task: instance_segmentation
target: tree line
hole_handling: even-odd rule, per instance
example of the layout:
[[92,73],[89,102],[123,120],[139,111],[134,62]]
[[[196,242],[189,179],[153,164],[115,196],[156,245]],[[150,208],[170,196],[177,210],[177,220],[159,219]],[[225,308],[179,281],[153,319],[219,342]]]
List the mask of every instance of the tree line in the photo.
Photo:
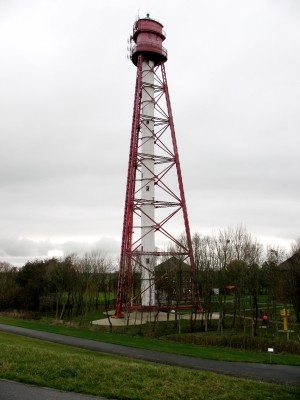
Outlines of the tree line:
[[104,301],[109,302],[112,293],[116,293],[117,281],[117,275],[113,267],[113,261],[100,251],[93,251],[82,256],[71,254],[59,259],[55,258],[41,260],[29,261],[19,269],[5,262],[0,262],[0,309],[14,309],[36,311],[49,311],[55,314],[56,319],[63,319],[66,315],[70,321],[73,316],[80,315],[92,307],[98,308]]
[[[296,321],[300,324],[300,238],[292,246],[292,261],[283,269],[282,264],[286,257],[284,250],[278,246],[275,248],[268,245],[266,249],[242,227],[240,226],[234,229],[229,229],[210,235],[193,234],[192,240],[197,276],[197,283],[201,297],[201,303],[204,310],[203,322],[206,331],[212,314],[216,309],[219,313],[218,332],[222,331],[225,319],[229,312],[232,317],[232,329],[243,324],[247,315],[251,317],[254,336],[260,314],[259,295],[265,295],[267,300],[266,308],[268,308],[272,321],[277,324],[276,305],[279,301],[285,307],[291,304],[295,313]],[[83,256],[72,254],[59,259],[55,258],[31,261],[19,269],[5,262],[0,262],[0,310],[17,309],[37,311],[49,311],[55,314],[56,319],[67,317],[70,321],[73,316],[81,315],[93,307],[97,309],[104,304],[113,306],[112,300],[116,297],[118,274],[114,262],[101,251],[94,251]],[[177,304],[188,299],[181,296],[182,288],[186,287],[186,274],[176,270],[176,279],[169,277],[167,283],[169,293],[173,293]],[[140,273],[138,266],[134,266],[133,295],[140,292]],[[226,290],[228,286],[234,286],[234,295],[229,302]],[[157,301],[161,300],[157,289]],[[180,240],[184,242],[186,238],[182,235]]]
[[[285,252],[282,248],[269,246],[265,250],[262,244],[255,239],[242,227],[230,229],[208,236],[203,236],[196,233],[193,237],[193,245],[197,274],[198,283],[200,288],[202,305],[205,310],[205,330],[216,302],[219,315],[218,331],[222,330],[224,320],[229,308],[232,318],[232,328],[238,325],[242,325],[246,315],[250,314],[252,321],[252,336],[256,335],[257,322],[260,318],[259,295],[265,295],[266,302],[265,306],[268,310],[273,323],[277,324],[277,316],[276,307],[281,306],[286,308],[291,304],[295,313],[296,321],[300,324],[300,239],[293,245],[292,252],[294,262],[289,264],[288,268],[283,268],[283,262],[286,258]],[[234,287],[234,296],[229,302],[226,295],[226,289],[229,285]],[[211,288],[218,288],[216,295]]]

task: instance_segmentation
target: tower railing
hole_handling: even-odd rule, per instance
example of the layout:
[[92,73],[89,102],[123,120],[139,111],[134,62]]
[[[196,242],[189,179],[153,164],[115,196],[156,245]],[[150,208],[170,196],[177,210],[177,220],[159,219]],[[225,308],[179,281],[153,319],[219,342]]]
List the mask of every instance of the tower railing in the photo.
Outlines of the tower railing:
[[[164,25],[159,21],[159,20],[151,18],[149,18],[150,21],[154,21],[158,23],[162,26]],[[136,16],[136,22],[142,19],[143,20],[147,20],[147,18],[141,18],[138,16]],[[162,28],[162,34],[166,39],[166,33]],[[134,27],[133,32],[134,34],[138,29]]]
[[145,42],[140,42],[139,43],[134,45],[131,49],[131,56],[136,53],[139,49],[137,48],[142,47],[142,51],[146,51],[158,53],[164,55],[166,58],[168,55],[167,49],[162,46],[158,44],[156,45],[150,42]]

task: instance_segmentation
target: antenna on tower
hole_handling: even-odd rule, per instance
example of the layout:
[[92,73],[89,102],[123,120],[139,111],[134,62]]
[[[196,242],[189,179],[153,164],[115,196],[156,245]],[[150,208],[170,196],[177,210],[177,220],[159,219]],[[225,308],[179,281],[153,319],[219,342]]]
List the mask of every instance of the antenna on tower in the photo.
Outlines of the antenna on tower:
[[127,46],[127,58],[129,61],[130,57],[131,43],[130,45],[131,37],[129,40],[127,37],[127,44],[130,46]]

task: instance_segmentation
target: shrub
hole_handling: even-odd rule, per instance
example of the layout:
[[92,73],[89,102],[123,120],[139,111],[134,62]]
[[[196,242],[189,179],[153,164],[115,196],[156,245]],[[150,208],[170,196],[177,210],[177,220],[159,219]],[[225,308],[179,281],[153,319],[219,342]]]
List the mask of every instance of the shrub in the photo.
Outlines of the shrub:
[[283,353],[283,352],[291,354],[300,355],[300,343],[294,340],[287,341],[278,339],[263,338],[240,335],[224,336],[210,336],[197,333],[198,334],[172,334],[164,337],[165,339],[183,343],[195,344],[196,345],[213,346],[226,347],[236,349],[248,350],[260,352],[266,352],[269,347],[275,348],[277,353]]

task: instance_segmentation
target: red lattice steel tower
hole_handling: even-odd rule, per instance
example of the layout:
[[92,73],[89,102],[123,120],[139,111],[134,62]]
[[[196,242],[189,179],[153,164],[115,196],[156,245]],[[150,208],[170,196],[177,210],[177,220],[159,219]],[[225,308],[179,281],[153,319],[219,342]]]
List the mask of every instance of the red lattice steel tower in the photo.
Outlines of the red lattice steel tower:
[[[162,23],[150,18],[148,13],[145,18],[138,18],[134,24],[130,50],[131,60],[137,68],[127,181],[119,275],[115,317],[121,317],[124,309],[130,309],[137,304],[148,308],[157,306],[157,294],[155,289],[158,278],[155,273],[155,268],[159,261],[164,261],[171,257],[175,257],[183,261],[191,270],[191,291],[193,295],[193,303],[197,309],[201,309],[196,282],[196,275],[188,217],[174,126],[165,68],[165,63],[167,59],[167,51],[161,44],[166,38]],[[139,292],[133,293],[133,270],[137,266],[141,275],[141,283]],[[178,217],[182,225],[181,232],[184,228],[186,236],[183,244],[170,232],[178,226]]]

